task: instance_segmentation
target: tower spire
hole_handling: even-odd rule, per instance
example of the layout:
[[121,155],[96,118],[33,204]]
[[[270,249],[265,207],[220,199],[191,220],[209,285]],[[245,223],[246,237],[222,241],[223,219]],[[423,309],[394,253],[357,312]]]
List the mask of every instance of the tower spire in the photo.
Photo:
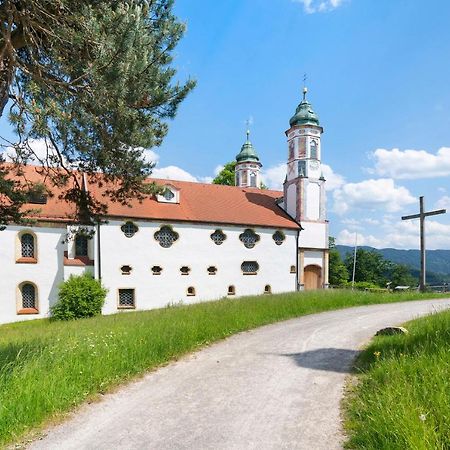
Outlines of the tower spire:
[[307,87],[306,86],[307,75],[308,74],[304,73],[303,80],[303,87],[302,91],[303,95],[303,101],[307,100],[306,99],[306,95],[308,91]]

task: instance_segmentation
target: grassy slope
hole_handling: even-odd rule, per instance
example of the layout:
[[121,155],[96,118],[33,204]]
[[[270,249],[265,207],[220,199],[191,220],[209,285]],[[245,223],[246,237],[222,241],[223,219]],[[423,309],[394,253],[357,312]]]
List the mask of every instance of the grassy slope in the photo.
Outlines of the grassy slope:
[[345,402],[347,416],[346,427],[350,437],[347,447],[359,449],[434,449],[450,449],[450,310],[410,322],[406,326],[411,333],[403,336],[377,337],[359,357],[356,366],[360,372],[358,385]]
[[401,301],[422,298],[418,293],[392,294],[375,294],[360,292],[341,291],[275,295],[226,300],[142,312],[120,314],[64,323],[44,320],[0,326],[0,445],[16,440],[26,432],[67,411],[91,397],[137,375],[206,344],[226,337],[234,333],[277,321],[312,313],[357,305]]

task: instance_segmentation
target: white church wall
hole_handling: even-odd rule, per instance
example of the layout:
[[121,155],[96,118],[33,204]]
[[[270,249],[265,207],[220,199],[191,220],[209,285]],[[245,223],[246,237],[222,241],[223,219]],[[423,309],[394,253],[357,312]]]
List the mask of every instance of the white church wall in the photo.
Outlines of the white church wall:
[[297,188],[296,184],[293,183],[288,186],[287,193],[287,207],[286,211],[291,217],[295,218],[297,213],[297,194],[296,192]]
[[[57,299],[58,286],[63,280],[63,258],[64,246],[62,242],[66,233],[66,228],[8,226],[4,231],[0,231],[0,265],[3,274],[0,278],[0,323],[6,323],[41,318],[48,316],[49,308]],[[37,287],[38,314],[17,315],[21,299],[19,285],[27,280]],[[20,241],[18,234],[25,231],[31,231],[35,236],[35,246],[37,253],[37,263],[16,263],[17,258],[20,254]]]
[[[260,237],[260,241],[251,249],[246,249],[238,237],[248,227],[157,222],[134,222],[140,229],[132,238],[126,238],[120,228],[124,221],[112,221],[101,227],[101,264],[102,282],[109,290],[103,313],[114,313],[118,311],[118,289],[135,289],[135,297],[136,309],[151,309],[165,306],[169,303],[189,303],[226,297],[230,285],[235,287],[236,296],[262,294],[266,285],[270,285],[272,293],[294,291],[296,287],[295,273],[290,273],[290,266],[296,264],[296,230],[284,230],[286,238],[282,245],[276,245],[272,237],[276,229],[252,228]],[[170,248],[162,248],[154,237],[154,233],[159,230],[161,225],[171,225],[179,235],[178,239]],[[242,261],[258,261],[259,269],[256,275],[244,275],[241,270]],[[209,237],[216,229],[220,229],[228,236],[221,245],[216,245]],[[131,266],[133,271],[128,275],[122,275],[120,268],[123,264]],[[153,275],[151,266],[159,266],[163,269],[160,275]],[[187,266],[191,269],[189,275],[182,275],[179,270],[183,266]],[[210,265],[217,268],[217,275],[209,275],[207,269]],[[195,288],[195,296],[186,295],[188,287]]]
[[306,190],[307,190],[306,195],[306,217],[310,220],[318,220],[320,215],[320,189],[319,184],[311,181],[307,183]]
[[300,233],[299,242],[299,248],[315,248],[324,249],[328,248],[328,228],[327,223],[319,222],[315,222],[303,221],[301,224],[303,229]]
[[305,250],[304,253],[304,265],[305,267],[309,265],[316,265],[322,267],[323,265],[323,252],[317,251],[311,251]]

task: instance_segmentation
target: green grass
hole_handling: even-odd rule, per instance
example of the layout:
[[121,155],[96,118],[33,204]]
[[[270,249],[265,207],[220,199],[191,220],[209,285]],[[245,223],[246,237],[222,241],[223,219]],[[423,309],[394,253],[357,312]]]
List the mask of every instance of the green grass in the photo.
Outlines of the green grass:
[[349,435],[348,448],[359,449],[415,449],[450,450],[450,310],[410,322],[406,326],[411,334],[375,338],[356,361],[356,368],[359,373],[357,383],[344,403],[346,418],[346,428]]
[[391,294],[379,294],[345,291],[317,292],[309,293],[296,293],[222,300],[187,306],[179,306],[145,312],[134,312],[68,322],[51,322],[44,320],[0,326],[0,445],[18,440],[31,430],[59,417],[84,401],[142,373],[207,344],[238,332],[266,324],[311,313],[359,305],[410,300],[423,298],[419,293]]

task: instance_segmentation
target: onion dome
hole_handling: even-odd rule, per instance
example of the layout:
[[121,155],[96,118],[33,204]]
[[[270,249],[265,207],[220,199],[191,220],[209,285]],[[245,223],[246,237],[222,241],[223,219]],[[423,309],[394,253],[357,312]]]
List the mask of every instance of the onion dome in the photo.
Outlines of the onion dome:
[[259,162],[259,158],[252,144],[249,140],[249,135],[250,133],[248,129],[247,131],[247,137],[246,142],[242,145],[240,153],[236,156],[236,160],[237,162],[252,161]]
[[297,125],[310,125],[319,126],[319,118],[313,110],[311,105],[306,99],[307,88],[305,87],[303,90],[303,99],[297,108],[295,114],[291,118],[289,122],[291,127]]

